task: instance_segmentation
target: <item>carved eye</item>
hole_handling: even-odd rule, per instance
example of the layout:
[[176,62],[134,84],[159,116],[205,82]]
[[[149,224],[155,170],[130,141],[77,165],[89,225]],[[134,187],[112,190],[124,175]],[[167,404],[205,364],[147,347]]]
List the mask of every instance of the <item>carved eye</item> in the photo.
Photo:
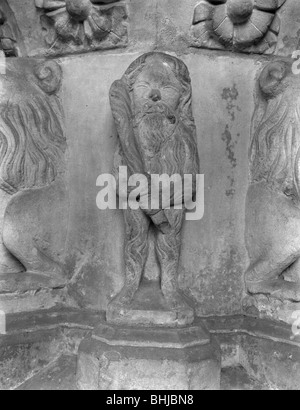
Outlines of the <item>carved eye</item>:
[[166,85],[168,86],[164,86],[163,89],[169,91],[174,91],[179,93],[179,90],[175,87],[171,85]]
[[147,83],[138,83],[137,86],[137,88],[149,88],[149,84]]

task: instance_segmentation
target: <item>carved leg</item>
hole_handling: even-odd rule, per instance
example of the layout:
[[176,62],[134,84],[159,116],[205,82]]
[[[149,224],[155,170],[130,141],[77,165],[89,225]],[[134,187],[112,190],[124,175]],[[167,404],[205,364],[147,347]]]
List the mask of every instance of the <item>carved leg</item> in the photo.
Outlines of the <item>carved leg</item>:
[[11,254],[20,261],[25,268],[27,274],[36,274],[51,278],[51,279],[64,277],[64,271],[62,265],[51,257],[51,249],[52,244],[43,240],[43,231],[50,233],[53,238],[55,233],[51,232],[51,218],[47,223],[47,216],[51,211],[51,207],[56,206],[57,216],[62,223],[61,229],[64,230],[63,221],[63,212],[62,201],[57,200],[59,192],[54,186],[50,188],[43,188],[39,190],[30,190],[21,192],[15,195],[11,200],[6,209],[3,226],[3,240],[4,244]]
[[124,216],[126,229],[125,248],[125,283],[123,288],[112,303],[116,304],[125,305],[130,303],[139,287],[143,272],[147,259],[149,247],[148,240],[148,236],[150,220],[140,209],[136,210],[129,210],[124,210]]
[[292,263],[288,269],[284,271],[283,275],[285,280],[292,282],[295,282],[300,283],[300,258],[299,258],[293,263]]
[[176,210],[172,209],[172,212],[164,211],[168,212],[168,216],[170,223],[170,230],[165,233],[158,231],[156,249],[161,268],[161,286],[162,292],[170,308],[174,309],[189,308],[183,297],[180,293],[178,286],[178,269],[181,244],[181,231],[184,215],[184,210]]
[[300,282],[288,281],[284,279],[284,272],[292,268],[294,264],[298,265],[296,257],[292,257],[281,264],[276,266],[276,269],[269,261],[260,261],[250,267],[246,273],[246,285],[250,294],[265,294],[280,300],[288,300],[296,302],[300,302]]
[[0,276],[2,275],[9,274],[20,273],[25,271],[25,269],[17,259],[8,251],[3,242],[2,238],[0,238]]
[[280,300],[300,301],[300,290],[299,286],[300,278],[299,274],[300,242],[300,213],[298,208],[285,196],[270,189],[267,183],[263,183],[254,184],[249,187],[246,202],[246,229],[245,234],[246,244],[250,260],[250,266],[245,275],[246,285],[250,294],[264,294]]
[[39,274],[47,277],[48,276],[52,278],[57,277],[63,277],[63,269],[61,265],[51,259],[45,254],[40,250],[35,242],[33,238],[28,238],[28,241],[24,240],[21,236],[15,235],[16,231],[11,232],[5,224],[3,235],[4,242],[9,251],[24,265],[27,274]]
[[13,273],[19,273],[25,270],[24,268],[18,260],[14,258],[12,254],[8,250],[3,242],[3,234],[4,216],[6,208],[12,197],[11,195],[0,189],[0,275],[8,274]]

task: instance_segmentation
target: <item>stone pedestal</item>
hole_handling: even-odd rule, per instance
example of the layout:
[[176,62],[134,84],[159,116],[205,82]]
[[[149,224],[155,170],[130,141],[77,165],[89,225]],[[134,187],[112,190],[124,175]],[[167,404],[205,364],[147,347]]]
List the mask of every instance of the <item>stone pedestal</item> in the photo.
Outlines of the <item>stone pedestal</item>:
[[193,325],[183,328],[151,328],[116,326],[103,321],[90,336],[84,339],[79,348],[77,374],[78,387],[82,390],[218,390],[220,386],[220,354],[218,346],[211,339],[208,332],[204,328],[200,320],[196,320]]
[[167,302],[161,290],[159,281],[147,281],[142,281],[129,306],[112,302],[108,306],[106,316],[108,322],[120,326],[127,326],[129,323],[131,326],[168,327],[184,327],[192,324],[194,320],[194,310],[189,306],[190,301],[181,293],[177,292],[177,306],[174,306],[176,301],[175,294],[173,298],[173,306],[171,307]]

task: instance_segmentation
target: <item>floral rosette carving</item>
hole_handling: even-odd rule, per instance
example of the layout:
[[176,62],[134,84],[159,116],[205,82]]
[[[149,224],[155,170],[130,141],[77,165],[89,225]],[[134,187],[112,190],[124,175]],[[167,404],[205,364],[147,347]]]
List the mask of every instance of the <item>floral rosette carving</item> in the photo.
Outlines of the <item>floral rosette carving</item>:
[[193,27],[194,46],[217,49],[229,49],[233,51],[239,51],[270,54],[274,53],[280,28],[280,19],[277,12],[286,0],[202,0],[196,7],[194,12]]
[[127,17],[126,6],[117,4],[118,0],[35,0],[37,8],[44,11],[41,20],[45,35],[45,40],[50,48],[49,52],[60,53],[71,51],[88,51],[92,49],[106,49],[126,45],[127,39],[127,26],[124,24]]

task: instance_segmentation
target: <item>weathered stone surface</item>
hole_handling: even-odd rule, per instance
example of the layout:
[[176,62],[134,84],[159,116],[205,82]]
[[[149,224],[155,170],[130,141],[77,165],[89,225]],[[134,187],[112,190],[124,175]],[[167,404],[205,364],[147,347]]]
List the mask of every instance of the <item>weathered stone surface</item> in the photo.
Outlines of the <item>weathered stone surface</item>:
[[193,23],[193,32],[194,40],[191,46],[216,49],[225,49],[233,51],[264,54],[271,54],[275,53],[277,45],[277,38],[281,27],[280,18],[280,9],[286,0],[226,0],[218,2],[211,0],[203,0],[195,7]]
[[84,332],[72,331],[63,331],[58,328],[51,330],[36,330],[29,335],[20,331],[14,335],[8,336],[0,336],[0,390],[9,390],[15,388],[26,380],[39,372],[53,361],[57,359],[62,353],[74,353],[79,343],[79,340],[84,336]]
[[156,328],[147,329],[144,327],[124,327],[116,325],[114,326],[108,323],[103,323],[96,327],[96,329],[93,334],[93,339],[112,345],[117,341],[119,346],[145,347],[150,345],[153,347],[173,348],[182,349],[196,345],[205,345],[210,343],[210,337],[207,331],[202,328],[198,320],[198,322],[189,327],[174,329],[165,328],[155,329]]
[[[48,55],[71,53],[113,48],[125,46],[127,42],[127,27],[124,23],[127,18],[126,6],[114,4],[112,8],[98,3],[104,3],[97,0],[63,0],[55,2],[47,0],[35,0],[36,7],[42,10],[41,23],[43,29],[45,42],[47,46],[45,53]],[[111,3],[114,1],[108,1],[107,3]]]
[[211,318],[204,321],[210,332],[216,337],[222,349],[222,367],[242,366],[250,377],[266,389],[275,390],[299,390],[300,386],[300,336],[295,336],[290,325],[269,320],[263,320],[253,317],[233,316],[235,317]]
[[[52,365],[48,366],[47,357],[53,360],[64,352],[68,355],[76,354],[79,343],[96,324],[102,320],[102,325],[95,333],[95,337],[103,341],[102,335],[111,345],[116,339],[121,344],[125,345],[127,336],[131,344],[136,336],[136,341],[142,345],[143,340],[141,336],[145,329],[138,329],[138,335],[135,328],[125,329],[108,326],[104,321],[104,313],[101,317],[82,310],[61,309],[45,312],[41,311],[30,315],[26,314],[8,315],[8,334],[0,337],[0,353],[10,361],[6,361],[2,379],[4,383],[1,388],[14,388],[33,374],[33,378],[21,385],[19,389],[53,389],[76,388],[73,377],[74,373],[74,356],[64,356]],[[217,317],[204,320],[205,325],[222,346],[222,387],[228,389],[281,389],[286,390],[299,389],[300,336],[293,337],[291,326],[269,320],[260,320],[255,317],[237,316],[230,317]],[[165,340],[164,332],[170,332],[169,346],[176,347],[182,347],[191,343],[190,331],[181,334],[186,335],[185,339],[172,336],[172,329],[166,329],[160,333]],[[201,339],[204,347],[208,336],[199,328],[195,332],[196,345]],[[107,358],[113,361],[119,359],[114,347],[109,348],[106,344]],[[98,367],[101,348],[90,363]],[[148,337],[160,345],[162,341],[152,334]],[[88,380],[90,388],[97,385],[97,380]],[[238,374],[243,379],[234,380]],[[102,363],[108,363],[104,357]],[[31,359],[33,366],[28,366]],[[61,380],[64,373],[66,380]],[[106,383],[111,382],[108,377]],[[165,358],[169,356],[164,352]],[[10,378],[9,382],[5,377]]]
[[[0,337],[0,354],[6,358],[2,379],[4,383],[1,388],[14,388],[33,374],[33,378],[19,388],[28,389],[41,386],[45,389],[71,387],[68,383],[74,371],[73,361],[69,362],[67,371],[64,360],[56,362],[53,366],[48,367],[49,359],[54,360],[63,353],[70,354],[76,354],[79,343],[95,325],[102,320],[102,326],[95,332],[95,336],[103,341],[102,335],[111,344],[116,340],[124,345],[129,334],[129,344],[135,339],[142,345],[142,335],[145,329],[138,329],[138,335],[133,327],[124,331],[118,327],[107,326],[104,321],[104,313],[101,317],[82,310],[61,309],[45,312],[41,311],[30,315],[26,314],[8,315],[8,334]],[[235,316],[231,317],[216,317],[203,320],[207,328],[222,346],[222,367],[232,373],[235,366],[243,366],[247,379],[251,378],[250,389],[255,388],[259,385],[261,389],[299,389],[299,368],[300,358],[299,354],[300,336],[293,337],[291,326],[269,320],[261,320],[254,317]],[[191,343],[194,337],[197,345],[201,339],[204,347],[208,336],[199,327],[192,339],[190,332],[183,331],[182,335],[186,335],[185,339],[172,336],[172,332],[177,330],[165,329],[161,334],[165,340],[164,332],[170,332],[169,346],[182,347]],[[107,358],[113,360],[120,358],[116,354],[114,346],[110,348],[106,345]],[[228,385],[228,378],[224,372],[223,377],[223,386],[227,388],[236,386],[234,380]],[[94,365],[98,367],[101,348],[91,361],[95,360]],[[148,339],[161,343],[152,332]],[[66,374],[69,380],[58,382],[62,374]],[[150,353],[142,359],[152,357]],[[164,357],[170,357],[163,351]],[[109,377],[106,382],[110,382]]]
[[204,320],[205,325],[211,334],[228,335],[232,334],[241,335],[247,335],[276,342],[293,346],[300,347],[300,335],[295,335],[291,326],[282,322],[278,322],[268,319],[260,319],[254,316],[253,317],[249,316],[236,315],[234,316],[228,316],[220,318],[218,317],[211,317]]
[[[288,0],[284,2],[256,0],[259,9],[248,10],[249,2],[228,0],[229,19],[224,24],[221,13],[209,20],[217,2],[203,2],[197,7],[199,0],[131,0],[100,8],[100,3],[61,1],[64,17],[72,16],[73,24],[63,27],[59,18],[49,8],[50,2],[30,0],[2,0],[0,8],[0,51],[7,56],[63,55],[59,62],[63,72],[62,80],[53,93],[45,70],[38,77],[33,69],[36,61],[7,59],[8,74],[17,77],[14,84],[19,84],[15,97],[24,102],[23,92],[31,99],[37,90],[45,104],[56,107],[59,119],[60,107],[56,103],[58,88],[65,113],[64,139],[68,139],[68,150],[64,141],[57,164],[47,177],[42,169],[38,174],[46,185],[21,183],[16,187],[1,175],[0,222],[8,215],[7,236],[0,235],[0,259],[6,262],[0,278],[0,310],[6,312],[31,311],[20,322],[7,315],[8,335],[0,339],[0,349],[3,360],[1,387],[12,388],[44,367],[64,349],[75,353],[81,337],[96,324],[83,314],[81,324],[73,314],[33,315],[32,310],[53,307],[61,310],[64,305],[105,310],[124,286],[123,244],[125,236],[124,222],[120,211],[98,211],[96,204],[98,174],[111,172],[117,141],[117,134],[109,104],[109,87],[141,53],[153,50],[171,52],[185,62],[190,72],[193,89],[193,109],[201,158],[201,172],[205,174],[205,214],[201,221],[185,222],[182,231],[182,247],[178,270],[180,289],[195,301],[197,315],[220,315],[244,312],[254,315],[253,319],[240,318],[210,327],[222,344],[224,366],[242,365],[250,377],[265,386],[282,389],[299,388],[299,314],[297,265],[284,274],[284,280],[253,285],[253,280],[246,280],[253,295],[244,298],[244,275],[249,263],[244,241],[245,211],[249,166],[247,155],[251,136],[250,128],[252,115],[268,114],[278,102],[274,117],[278,117],[286,106],[288,118],[296,110],[297,76],[293,85],[277,98],[263,98],[256,111],[253,92],[262,67],[271,57],[260,57],[257,53],[289,56],[299,48],[299,0]],[[249,190],[247,205],[256,209],[246,221],[261,252],[272,248],[267,261],[273,263],[284,256],[297,257],[297,209],[288,190],[258,189],[255,181]],[[181,386],[187,366],[178,359],[186,360],[182,340],[175,336],[179,347],[175,356],[162,349],[161,361],[153,362],[154,352],[141,345],[140,356],[136,357],[136,347],[123,346],[124,360],[120,363],[114,347],[108,348],[114,339],[100,340],[103,329],[94,342],[100,349],[100,357],[93,353],[84,359],[95,373],[87,384],[98,387],[99,357],[104,369],[103,385],[111,384],[111,374],[124,364],[131,366],[133,388],[138,385],[137,374],[143,376],[146,386],[150,375],[144,373],[144,365],[149,363],[155,374],[160,367],[173,385]],[[154,305],[159,324],[183,324],[165,304],[159,286],[149,289],[144,281],[136,296],[134,315],[145,309],[135,321],[152,324]],[[285,147],[278,159],[280,163],[285,155],[295,162],[292,135],[275,119],[276,136],[285,136]],[[144,273],[147,280],[157,280],[159,276],[154,250],[154,231],[149,239],[150,255]],[[275,65],[266,77],[265,94],[273,93],[282,78]],[[220,51],[200,50],[189,45],[206,34],[207,28],[218,33],[209,43],[200,46]],[[268,166],[276,150],[272,150],[252,167],[258,170]],[[34,122],[27,106],[18,133]],[[92,6],[101,23],[92,29],[87,22]],[[266,202],[268,213],[255,225],[251,218],[263,209]],[[258,316],[288,322],[287,328],[271,321],[259,321]],[[39,143],[45,132],[28,127]],[[110,22],[121,36],[114,43]],[[244,21],[251,11],[256,27]],[[7,106],[7,94],[0,94],[0,104]],[[298,135],[297,119],[288,128]],[[27,319],[32,321],[24,332],[18,333]],[[30,177],[33,167],[27,171],[15,174]],[[205,345],[193,347],[198,356]],[[118,10],[124,10],[115,19],[110,17]],[[91,50],[98,51],[91,54],[73,55]],[[210,375],[210,364],[201,368]],[[127,380],[120,378],[120,385],[127,387]],[[250,54],[226,53],[227,49]],[[194,14],[194,32],[189,31]],[[39,121],[47,124],[47,113]],[[70,327],[72,336],[62,335]],[[170,366],[178,370],[177,380]],[[59,35],[56,42],[52,42],[54,33]],[[122,342],[122,338],[114,333],[114,338]],[[287,166],[289,182],[293,179]],[[37,267],[31,271],[32,259]],[[1,59],[0,70],[6,67]],[[16,198],[8,208],[13,194]],[[2,111],[0,125],[5,117]]]
[[[248,168],[247,153],[250,136],[251,117],[254,110],[253,91],[256,77],[260,71],[263,63],[259,56],[215,55],[210,52],[196,50],[196,54],[180,55],[190,70],[193,87],[193,106],[199,144],[201,140],[201,170],[205,175],[205,213],[202,220],[193,223],[186,221],[183,230],[183,241],[179,272],[180,288],[195,299],[197,314],[226,314],[240,312],[244,293],[243,275],[248,263],[244,240],[244,209],[248,180]],[[65,114],[65,134],[68,140],[68,160],[66,164],[66,175],[69,197],[68,234],[66,241],[61,228],[61,217],[57,218],[55,206],[41,218],[45,227],[48,222],[52,230],[56,225],[54,237],[59,251],[65,243],[65,253],[62,259],[70,280],[65,289],[56,289],[47,293],[43,290],[36,292],[43,283],[43,277],[34,285],[30,282],[32,291],[26,293],[26,281],[15,280],[11,277],[1,285],[5,291],[20,289],[16,295],[9,294],[0,297],[3,302],[1,308],[11,311],[30,310],[42,307],[51,307],[60,303],[90,307],[96,309],[106,309],[108,302],[122,289],[124,272],[123,259],[124,225],[120,211],[98,211],[95,200],[98,191],[95,182],[99,174],[111,171],[117,138],[109,104],[109,87],[140,54],[130,53],[103,55],[95,53],[61,59],[63,73],[61,96]],[[144,6],[151,23],[149,30],[155,38],[153,28],[163,15],[169,20],[165,27],[174,26],[180,13],[182,15],[172,47],[178,47],[179,30],[188,29],[195,4],[179,1],[176,8],[169,2],[159,2],[159,14],[155,13],[154,3],[134,4],[140,14],[133,15],[134,19],[142,21]],[[27,42],[34,45],[36,30],[26,11],[35,5],[24,0],[25,16],[22,21],[19,16],[20,10],[13,1],[9,3],[19,24],[30,26],[33,34]],[[148,31],[145,35],[149,41],[144,47],[151,47],[155,44],[167,49],[171,31],[162,31],[153,43]],[[135,22],[131,35],[141,39],[140,48],[145,40],[141,35],[142,27]],[[148,273],[155,272],[151,263],[147,268]],[[138,44],[131,44],[131,50]]]
[[0,6],[0,51],[2,49],[7,57],[16,57],[21,56],[25,54],[24,43],[23,39],[13,12],[8,3],[7,0],[3,0]]
[[[191,55],[183,57],[190,71],[193,89],[193,103],[201,163],[201,173],[205,173],[205,212],[202,221],[185,221],[183,229],[182,246],[179,271],[180,288],[195,300],[198,314],[224,314],[240,312],[244,288],[243,275],[248,263],[244,240],[244,206],[248,185],[248,160],[247,153],[250,136],[250,125],[254,107],[253,94],[256,73],[260,70],[262,62],[249,59],[240,59],[234,56]],[[69,296],[82,306],[105,310],[110,300],[121,291],[124,281],[123,245],[124,241],[124,224],[121,210],[97,210],[96,199],[99,190],[96,186],[97,177],[104,173],[110,173],[113,167],[113,158],[117,143],[117,137],[109,103],[109,89],[114,80],[121,77],[129,65],[139,54],[118,55],[86,55],[82,58],[77,57],[63,59],[62,66],[64,75],[62,99],[65,110],[65,120],[69,151],[67,167],[70,207],[67,253],[70,268],[74,269],[74,278],[67,287]],[[153,262],[147,268],[150,277],[154,271]]]
[[80,390],[218,390],[220,386],[220,368],[218,347],[211,341],[209,336],[198,321],[193,327],[184,329],[134,328],[116,327],[106,324],[101,324],[95,331],[92,337],[85,338],[79,348],[78,359],[77,380]]
[[268,386],[273,390],[300,390],[300,350],[299,346],[294,346],[287,344],[281,344],[275,341],[266,340],[254,337],[243,337],[241,341],[242,363],[250,375],[263,384]]
[[[94,328],[95,324],[99,322],[100,317],[94,313],[76,309],[66,309],[61,307],[56,309],[32,312],[31,314],[26,313],[10,314],[6,315],[6,335],[0,335],[0,390],[14,389],[20,385],[26,380],[37,375],[41,372],[39,380],[41,384],[43,374],[49,370],[48,365],[55,373],[55,367],[50,364],[64,354],[68,355],[77,353],[78,347],[82,339]],[[29,386],[25,383],[26,389],[30,387],[30,381]]]
[[282,302],[286,301],[295,302],[294,309],[296,311],[300,301],[300,292],[299,259],[300,252],[299,231],[299,159],[300,145],[298,136],[299,120],[296,95],[299,91],[299,78],[292,73],[291,62],[282,60],[267,64],[260,76],[258,81],[257,102],[253,119],[250,149],[250,165],[251,177],[246,204],[246,243],[250,259],[250,265],[246,273],[246,283],[249,293],[253,295],[262,294]]
[[[63,220],[67,221],[68,211],[68,201],[63,177],[64,169],[64,155],[66,148],[66,139],[64,134],[62,107],[57,95],[61,82],[62,71],[56,62],[44,62],[26,59],[6,59],[5,74],[1,74],[1,120],[0,124],[1,138],[0,158],[1,218],[0,275],[1,279],[0,293],[10,293],[29,290],[34,282],[38,284],[36,288],[47,287],[54,287],[64,284],[67,276],[58,257],[63,252],[62,244],[65,240],[67,226],[63,227]],[[60,238],[56,237],[58,225],[52,225],[53,218],[59,218]]]
[[50,309],[36,310],[28,314],[27,312],[19,313],[8,313],[6,316],[6,336],[1,341],[1,345],[2,343],[10,344],[9,337],[20,333],[27,333],[28,337],[38,330],[57,329],[66,327],[69,328],[75,328],[89,331],[93,329],[99,320],[103,319],[103,314],[95,312],[70,308],[66,308],[61,306],[62,307]]
[[76,385],[76,369],[77,359],[76,355],[62,355],[62,356],[53,363],[52,363],[46,368],[19,386],[16,390],[27,391],[60,391],[77,390]]
[[280,321],[292,325],[299,321],[300,315],[300,303],[296,303],[292,301],[284,300],[280,300],[275,298],[271,298],[266,294],[257,294],[255,295],[250,295],[246,296],[243,300],[243,310],[246,314],[253,315],[257,316],[263,319],[272,319],[276,321]]
[[[87,25],[87,37],[83,31],[84,22],[69,24],[64,27],[57,21],[57,17],[61,18],[62,14],[58,15],[51,9],[47,8],[52,2],[38,1],[37,6],[33,0],[22,0],[22,6],[18,0],[9,0],[9,6],[13,14],[9,21],[10,26],[18,27],[19,34],[18,39],[19,56],[41,56],[57,54],[74,53],[98,49],[102,50],[119,47],[127,47],[131,52],[157,49],[161,50],[182,52],[188,54],[191,44],[205,48],[219,49],[224,47],[217,38],[210,37],[208,43],[201,39],[205,38],[209,24],[207,9],[215,6],[206,1],[199,4],[199,0],[148,0],[128,0],[107,4],[103,4],[93,1],[93,7],[107,13],[112,8],[115,18],[108,17],[108,24],[115,24],[113,30],[118,37],[111,33],[105,38],[105,29],[98,38],[93,38],[107,19],[101,20],[99,25],[94,25],[91,31]],[[268,28],[268,22],[265,22],[265,16],[274,15],[274,11],[283,1],[257,1],[256,4],[268,13],[256,15],[257,29],[249,24],[246,31],[235,25],[237,39],[241,43],[253,42],[253,37],[259,40],[259,44],[247,48],[248,53],[273,53],[277,55],[289,56],[294,51],[298,49],[298,21],[300,8],[298,0],[286,0],[273,20],[271,26],[262,40],[260,32]],[[52,43],[53,35],[57,28],[61,34],[53,48],[49,47],[45,41]],[[54,4],[62,7],[58,10],[67,10],[65,0]],[[191,24],[194,19],[195,26],[191,32]],[[84,8],[80,1],[78,9]],[[65,17],[69,16],[69,12],[65,12]],[[226,28],[223,23],[223,35]],[[49,11],[51,15],[47,17]]]
[[[124,209],[125,231],[125,284],[120,293],[110,302],[107,312],[107,320],[112,323],[128,323],[144,325],[156,324],[162,326],[182,326],[192,323],[194,317],[193,310],[178,289],[178,268],[181,244],[181,234],[186,208],[198,189],[195,176],[199,173],[199,162],[196,138],[196,130],[191,106],[192,102],[191,82],[187,67],[181,60],[166,54],[153,52],[143,55],[133,62],[120,80],[114,82],[110,91],[111,106],[118,134],[118,145],[114,160],[114,174],[118,185],[122,182],[126,184],[125,191],[117,188],[120,209]],[[160,275],[156,285],[150,286],[135,303],[138,290],[144,277],[144,269],[149,253],[149,230],[155,230],[154,240],[156,256],[160,267]],[[166,175],[173,178],[175,174],[180,177],[180,189],[176,183],[172,191],[166,192],[159,182],[155,182],[150,178],[153,174]],[[139,193],[128,185],[128,179],[138,175],[145,179],[145,186],[139,188]],[[190,193],[186,183],[183,191],[183,179],[187,174],[194,180],[190,182]],[[125,167],[127,176],[122,177],[121,172]],[[156,291],[161,293],[160,299],[155,298]],[[153,205],[155,198],[158,205]]]
[[249,376],[246,370],[242,366],[238,365],[239,366],[227,367],[222,369],[221,376],[221,391],[230,391],[232,390],[237,391],[255,391],[270,390],[269,386],[265,385],[260,382]]
[[[61,64],[63,75],[60,98],[64,108],[65,135],[68,141],[68,148],[65,177],[69,200],[68,213],[59,218],[57,204],[41,215],[42,226],[49,226],[48,231],[56,231],[47,247],[57,247],[59,254],[55,253],[55,260],[62,261],[68,278],[64,289],[35,291],[43,284],[42,278],[26,292],[26,280],[20,276],[14,280],[12,276],[1,284],[4,290],[19,289],[17,295],[9,294],[1,297],[2,304],[0,309],[12,311],[29,310],[51,307],[63,303],[70,305],[105,310],[109,302],[122,288],[124,281],[123,245],[124,241],[124,224],[121,211],[106,210],[101,212],[96,205],[97,192],[96,181],[100,174],[111,172],[117,137],[109,103],[109,88],[116,78],[120,78],[127,68],[140,54],[100,55],[96,54],[62,59]],[[205,173],[205,211],[202,221],[185,221],[182,234],[182,246],[179,270],[179,287],[195,301],[197,314],[227,314],[240,312],[244,293],[243,275],[248,263],[244,240],[245,201],[248,185],[248,149],[251,119],[254,108],[253,91],[255,84],[255,77],[260,72],[263,62],[246,57],[201,55],[181,56],[190,70],[193,89],[193,106],[200,152],[201,147],[201,173]],[[146,267],[148,277],[154,279],[156,262],[151,260]],[[63,236],[65,223],[68,227],[67,237]],[[154,245],[151,241],[150,246],[153,250]]]
[[124,1],[118,2],[118,0],[111,2],[83,0],[50,1],[46,0],[24,0],[21,5],[18,0],[4,0],[1,5],[0,28],[0,44],[7,56],[17,56],[21,57],[34,56],[50,56],[116,48],[126,46],[128,40],[127,23],[127,7]]

